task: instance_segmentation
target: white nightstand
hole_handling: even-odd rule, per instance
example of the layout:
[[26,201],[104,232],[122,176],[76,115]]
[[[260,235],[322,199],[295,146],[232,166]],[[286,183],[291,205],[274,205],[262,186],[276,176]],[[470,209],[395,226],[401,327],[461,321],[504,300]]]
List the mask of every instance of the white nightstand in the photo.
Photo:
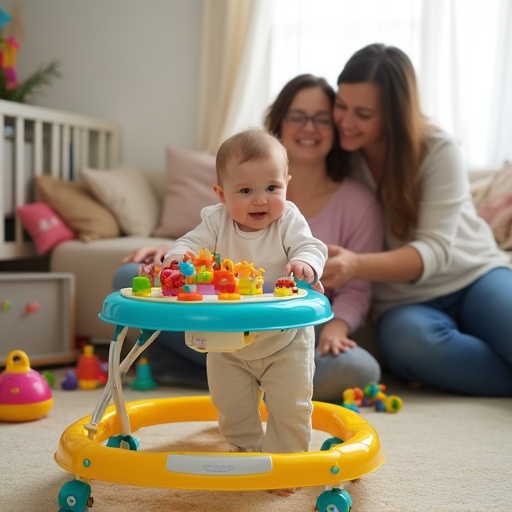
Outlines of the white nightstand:
[[74,325],[75,303],[74,275],[70,273],[6,273],[0,272],[0,365],[5,366],[6,356],[13,350],[22,350],[27,353],[31,366],[38,366],[74,362],[77,356],[74,346]]

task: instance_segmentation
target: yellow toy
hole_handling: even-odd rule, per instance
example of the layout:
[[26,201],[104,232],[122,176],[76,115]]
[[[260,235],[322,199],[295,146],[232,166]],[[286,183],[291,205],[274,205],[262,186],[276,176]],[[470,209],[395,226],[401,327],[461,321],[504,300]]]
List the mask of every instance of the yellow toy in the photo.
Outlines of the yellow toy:
[[264,282],[263,277],[264,269],[262,268],[255,269],[254,264],[243,261],[234,265],[234,272],[238,277],[238,290],[240,295],[261,295],[263,292],[263,286]]

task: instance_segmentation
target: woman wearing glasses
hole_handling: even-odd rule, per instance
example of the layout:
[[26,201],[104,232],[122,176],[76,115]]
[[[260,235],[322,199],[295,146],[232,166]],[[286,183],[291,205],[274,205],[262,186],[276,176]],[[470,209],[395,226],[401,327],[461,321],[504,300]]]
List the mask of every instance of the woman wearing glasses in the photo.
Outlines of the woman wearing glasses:
[[[313,235],[328,245],[344,247],[355,253],[382,250],[383,234],[381,210],[373,194],[362,185],[348,177],[347,154],[340,148],[338,135],[333,123],[332,115],[335,97],[335,90],[322,78],[304,74],[296,77],[286,84],[266,113],[265,128],[279,137],[287,149],[291,178],[287,198],[296,204],[308,221]],[[380,381],[380,366],[371,354],[356,344],[353,335],[364,322],[371,303],[371,285],[368,281],[353,280],[343,286],[326,290],[335,316],[330,322],[317,327],[314,387],[314,400],[340,402],[345,389]],[[186,347],[182,333],[163,332],[153,344],[151,356],[154,376],[162,383],[190,385],[206,385],[205,356]],[[158,262],[168,250],[167,246],[140,248],[127,257],[125,262],[139,262],[149,257]],[[114,277],[115,289],[130,286],[132,276],[137,273],[137,266],[133,263],[120,268]]]
[[[299,75],[286,84],[268,110],[265,119],[265,128],[276,134],[287,149],[291,179],[288,186],[287,198],[296,204],[306,218],[314,236],[329,246],[339,246],[347,248],[356,253],[369,251],[369,246],[381,251],[383,231],[379,205],[371,193],[363,186],[347,176],[349,171],[347,155],[339,146],[338,135],[333,126],[332,116],[335,94],[333,90],[324,79],[310,75]],[[371,303],[371,282],[353,279],[344,286],[325,290],[335,316],[330,322],[318,327],[316,334],[317,355],[315,359],[314,398],[327,401],[336,401],[347,387],[363,386],[370,381],[378,381],[380,377],[378,365],[370,354],[356,344],[352,336],[364,322]]]

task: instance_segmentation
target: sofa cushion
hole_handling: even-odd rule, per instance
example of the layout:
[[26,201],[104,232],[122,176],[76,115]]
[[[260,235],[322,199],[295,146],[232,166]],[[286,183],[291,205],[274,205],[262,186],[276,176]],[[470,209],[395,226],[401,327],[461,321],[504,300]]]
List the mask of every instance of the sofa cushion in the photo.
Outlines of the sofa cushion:
[[165,196],[159,225],[154,232],[155,236],[161,237],[178,238],[195,227],[200,221],[200,215],[201,209],[208,205],[217,203],[218,199],[212,188],[216,180],[215,165],[215,156],[209,153],[171,148],[167,148],[166,155],[166,173]]
[[505,162],[502,169],[494,175],[487,190],[485,197],[478,205],[478,214],[487,221],[492,230],[496,240],[501,248],[505,250],[512,250],[512,162]]
[[109,210],[95,200],[86,186],[79,183],[61,180],[50,176],[44,175],[35,178],[37,196],[50,206],[78,236],[80,240],[87,242],[97,239],[119,237],[120,229],[116,219]]
[[95,198],[114,214],[124,234],[130,236],[150,236],[158,223],[160,207],[157,200],[149,184],[140,171],[129,165],[125,164],[113,169],[101,170],[86,168],[81,171],[81,176]]

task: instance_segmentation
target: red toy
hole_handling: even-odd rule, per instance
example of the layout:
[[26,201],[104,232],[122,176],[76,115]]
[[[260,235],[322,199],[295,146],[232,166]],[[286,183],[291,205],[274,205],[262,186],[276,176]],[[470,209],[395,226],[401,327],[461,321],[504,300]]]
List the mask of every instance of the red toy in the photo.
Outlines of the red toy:
[[274,295],[279,296],[288,296],[298,292],[298,288],[295,279],[291,276],[285,276],[277,280],[275,284]]
[[185,277],[180,270],[177,262],[172,262],[170,266],[163,269],[160,273],[160,280],[162,291],[162,296],[174,296],[178,295],[180,291],[183,287],[185,283]]
[[79,358],[77,365],[76,374],[78,381],[78,387],[83,390],[91,390],[97,388],[104,380],[102,374],[100,361],[97,355],[94,354],[94,347],[91,345],[86,345],[83,350],[83,354]]

